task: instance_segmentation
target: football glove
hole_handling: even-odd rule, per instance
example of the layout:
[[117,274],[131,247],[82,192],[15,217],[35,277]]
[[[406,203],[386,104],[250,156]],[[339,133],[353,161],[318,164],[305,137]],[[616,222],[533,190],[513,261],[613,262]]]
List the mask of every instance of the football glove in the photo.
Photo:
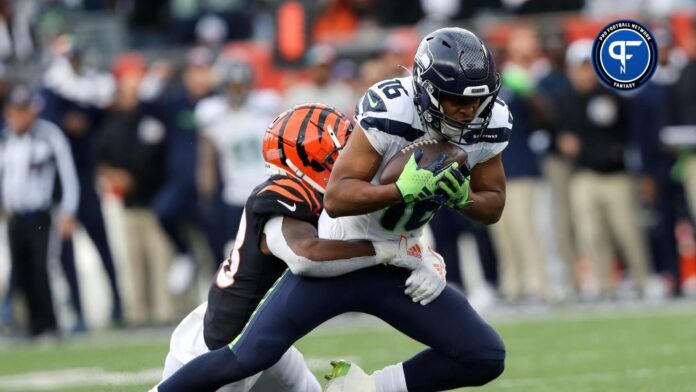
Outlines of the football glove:
[[445,173],[438,183],[438,196],[436,196],[436,200],[441,204],[454,209],[459,209],[473,202],[473,201],[469,199],[469,190],[470,176],[464,176],[457,168]]
[[446,286],[446,270],[442,257],[431,249],[427,248],[423,256],[423,263],[416,269],[412,271],[410,276],[406,281],[406,287],[405,294],[410,296],[414,302],[418,302],[422,305],[427,305],[437,298]]
[[373,242],[377,259],[381,263],[411,270],[418,268],[422,263],[422,246],[417,238],[409,238],[402,235],[399,241],[389,241]]
[[419,148],[412,154],[396,182],[396,185],[405,203],[409,203],[432,198],[438,188],[438,182],[450,171],[457,168],[458,164],[455,162],[445,167],[443,165],[447,155],[442,151],[438,156],[438,158],[429,165],[421,168],[417,165],[423,155],[423,150]]

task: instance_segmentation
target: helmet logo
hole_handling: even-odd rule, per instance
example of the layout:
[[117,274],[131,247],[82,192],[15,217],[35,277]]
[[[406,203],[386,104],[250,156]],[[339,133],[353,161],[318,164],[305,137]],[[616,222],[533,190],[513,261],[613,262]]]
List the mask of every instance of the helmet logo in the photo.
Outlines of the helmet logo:
[[423,39],[420,44],[418,48],[415,56],[414,61],[418,69],[419,67],[422,73],[428,70],[432,66],[433,62],[433,56],[430,51],[428,43],[426,39]]
[[418,57],[418,61],[423,69],[427,69],[430,65],[431,63],[430,59],[426,53],[424,53],[419,56]]

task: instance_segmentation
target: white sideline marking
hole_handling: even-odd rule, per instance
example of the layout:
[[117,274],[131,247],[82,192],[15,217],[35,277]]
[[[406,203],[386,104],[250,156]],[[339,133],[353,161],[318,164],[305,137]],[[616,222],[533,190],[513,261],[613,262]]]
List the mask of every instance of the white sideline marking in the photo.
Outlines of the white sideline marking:
[[569,382],[573,383],[599,381],[609,381],[653,377],[657,375],[685,373],[696,371],[696,364],[692,365],[686,365],[651,368],[642,368],[602,372],[594,372],[543,377],[506,379],[498,381],[493,385],[503,388],[517,389],[521,387],[547,386],[551,382]]
[[[154,368],[133,372],[120,372],[108,371],[99,367],[92,368],[77,368],[46,371],[0,376],[0,383],[3,391],[39,391],[94,386],[125,386],[150,383],[154,385],[161,380],[162,368]],[[313,357],[305,359],[310,370],[330,372],[330,361],[337,359],[332,357]],[[343,359],[353,362],[358,362],[360,357],[348,356]]]
[[77,368],[52,371],[24,373],[24,374],[0,376],[0,383],[4,390],[16,390],[31,391],[52,390],[63,388],[94,386],[124,386],[151,382],[153,385],[160,380],[162,372],[161,368],[148,369],[136,372],[117,372],[107,371],[102,368]]

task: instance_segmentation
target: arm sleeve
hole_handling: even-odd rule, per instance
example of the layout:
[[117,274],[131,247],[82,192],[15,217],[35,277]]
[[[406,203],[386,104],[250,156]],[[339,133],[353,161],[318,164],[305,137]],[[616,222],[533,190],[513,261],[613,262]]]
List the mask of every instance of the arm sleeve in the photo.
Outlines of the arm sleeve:
[[79,75],[74,72],[65,58],[56,58],[46,72],[44,80],[46,87],[53,91],[58,95],[70,101],[77,102],[81,105],[86,106],[95,106],[99,108],[104,108],[111,104],[113,100],[116,88],[115,80],[111,74],[99,72],[95,69],[88,69],[84,74]]
[[202,130],[203,133],[208,133],[209,128],[225,114],[225,105],[219,97],[215,96],[213,97],[205,98],[195,105],[194,115],[198,128]]
[[283,236],[282,230],[283,216],[274,216],[264,225],[264,233],[266,236],[266,242],[272,253],[286,263],[293,274],[297,275],[313,277],[334,277],[379,264],[383,256],[379,255],[335,260],[312,260],[294,253]]
[[79,200],[79,184],[70,147],[67,141],[61,132],[56,127],[51,127],[49,139],[54,151],[58,172],[60,179],[63,192],[60,207],[62,213],[70,215],[75,215],[77,211]]

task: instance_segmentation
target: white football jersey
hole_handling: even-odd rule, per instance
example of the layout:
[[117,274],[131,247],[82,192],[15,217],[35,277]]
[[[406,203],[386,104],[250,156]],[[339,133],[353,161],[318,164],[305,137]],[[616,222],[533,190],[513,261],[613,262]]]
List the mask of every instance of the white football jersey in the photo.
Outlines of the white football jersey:
[[218,155],[221,178],[223,183],[222,196],[226,204],[242,206],[254,188],[267,178],[264,168],[264,160],[262,154],[262,143],[264,134],[267,127],[277,114],[279,98],[275,93],[263,91],[264,92],[252,92],[243,106],[235,109],[229,106],[224,96],[220,95],[204,99],[197,106],[195,112],[197,124],[202,131],[212,142],[216,149]]
[[[392,157],[404,147],[414,141],[432,139],[432,135],[425,130],[413,101],[413,87],[412,76],[382,81],[372,86],[357,103],[355,120],[362,128],[372,146],[383,157],[380,166],[371,182],[377,185],[383,169]],[[402,235],[416,237],[420,235],[424,226],[434,215],[441,206],[429,200],[415,203],[394,205],[382,210],[363,215],[332,218],[323,212],[319,222],[319,235],[323,238],[351,240],[352,239],[365,239],[373,241],[398,239]],[[507,106],[502,100],[497,99],[494,105],[491,120],[485,132],[479,136],[469,145],[457,145],[468,153],[467,165],[470,170],[477,164],[488,160],[501,153],[507,145],[512,127],[512,119]]]

